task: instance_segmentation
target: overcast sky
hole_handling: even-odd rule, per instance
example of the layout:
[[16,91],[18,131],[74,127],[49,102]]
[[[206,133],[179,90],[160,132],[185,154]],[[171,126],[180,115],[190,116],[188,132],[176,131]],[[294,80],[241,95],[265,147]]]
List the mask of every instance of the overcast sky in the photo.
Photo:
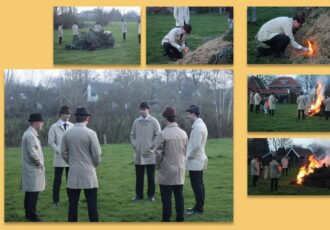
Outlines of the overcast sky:
[[[134,11],[138,13],[140,16],[140,7],[107,7],[100,6],[100,8],[102,8],[107,11],[111,11],[114,8],[118,9],[119,10],[123,13],[125,13],[129,11]],[[81,11],[92,10],[98,7],[91,7],[85,6],[87,7],[76,7],[78,11],[78,13],[83,12]]]
[[[308,139],[304,138],[294,138],[292,139],[291,139],[294,145],[300,146],[305,148],[309,145],[313,143],[316,143],[330,148],[330,138],[312,138]],[[272,145],[270,143],[269,148],[272,150],[274,150]]]

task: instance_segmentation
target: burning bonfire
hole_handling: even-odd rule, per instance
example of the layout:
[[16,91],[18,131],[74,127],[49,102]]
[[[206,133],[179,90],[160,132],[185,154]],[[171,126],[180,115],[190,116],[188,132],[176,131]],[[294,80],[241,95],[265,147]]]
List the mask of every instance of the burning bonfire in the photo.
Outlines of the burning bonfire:
[[317,49],[317,45],[315,41],[313,40],[307,40],[306,44],[307,43],[308,52],[305,55],[309,57],[313,57],[316,56],[318,48]]
[[[322,171],[326,170],[325,175],[317,176],[323,179],[330,180],[329,167],[328,168],[329,164],[330,157],[325,157],[324,159],[320,160],[316,159],[315,155],[310,155],[308,161],[310,162],[300,168],[298,174],[296,178],[296,184],[303,185],[301,184],[305,184],[305,180],[312,175],[317,172],[319,172],[316,174],[325,174]],[[316,178],[312,179],[315,180],[315,179]]]
[[324,100],[324,88],[325,88],[324,84],[320,81],[317,82],[316,96],[316,100],[312,100],[314,101],[310,104],[308,111],[307,109],[307,115],[312,116],[319,115],[317,114],[321,113]]

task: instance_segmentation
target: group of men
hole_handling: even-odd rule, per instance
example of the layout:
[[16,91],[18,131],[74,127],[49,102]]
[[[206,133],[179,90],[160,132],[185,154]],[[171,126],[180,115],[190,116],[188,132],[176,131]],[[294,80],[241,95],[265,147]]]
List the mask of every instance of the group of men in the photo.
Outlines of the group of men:
[[259,159],[259,158],[256,154],[253,159],[252,159],[250,163],[250,167],[252,179],[252,186],[255,187],[257,186],[257,182],[262,172],[263,172],[265,181],[267,179],[269,175],[270,179],[270,190],[273,191],[277,191],[278,189],[278,182],[282,172],[283,177],[284,176],[288,176],[289,163],[289,159],[285,156],[281,159],[281,163],[278,162],[276,156],[272,156],[272,158],[271,162],[267,165],[267,164],[263,165],[263,164]]
[[[74,22],[74,23],[71,28],[72,36],[72,43],[73,43],[77,42],[79,34],[79,29],[78,22]],[[120,25],[121,33],[122,31],[123,40],[126,41],[126,37],[128,30],[128,25],[125,19],[121,19]],[[60,24],[58,27],[58,31],[59,45],[61,45],[63,40],[64,33],[63,28],[63,24]],[[103,27],[102,26],[99,22],[95,22],[97,23],[90,29],[96,32],[100,32],[104,31]],[[139,45],[141,42],[141,31],[140,18],[138,21],[138,39]]]
[[175,27],[169,31],[170,32],[166,35],[165,35],[161,42],[165,52],[164,56],[167,56],[170,60],[175,61],[179,59],[183,58],[184,53],[185,53],[189,52],[189,48],[187,45],[186,40],[186,36],[191,33],[192,29],[191,25],[189,23],[190,18],[190,14],[189,7],[174,7],[173,15],[175,20]]
[[[195,207],[187,209],[187,215],[202,214],[205,200],[205,189],[203,179],[203,170],[206,169],[208,160],[205,151],[208,133],[206,125],[200,117],[200,111],[198,106],[192,105],[186,110],[187,116],[193,123],[189,139],[185,131],[180,128],[176,121],[177,117],[176,110],[172,107],[167,107],[162,114],[164,119],[165,128],[161,131],[160,125],[157,119],[149,114],[150,108],[147,102],[141,102],[140,107],[140,116],[134,121],[130,135],[131,143],[135,153],[136,193],[132,200],[136,201],[144,199],[144,175],[146,170],[148,182],[147,196],[150,203],[155,200],[155,169],[158,169],[156,180],[160,187],[160,192],[163,209],[162,222],[170,221],[172,211],[171,198],[174,192],[176,212],[176,222],[184,221],[184,206],[183,187],[185,176],[185,170],[189,171],[191,186],[195,196]],[[67,178],[67,192],[69,203],[68,222],[78,222],[78,208],[80,192],[84,190],[88,208],[89,221],[98,222],[97,194],[98,184],[96,169],[101,161],[101,149],[96,132],[87,127],[91,115],[85,107],[78,107],[75,112],[76,124],[69,122],[71,112],[68,106],[61,106],[59,113],[59,120],[49,128],[48,143],[54,153],[54,160],[53,203],[54,207],[58,207],[60,202],[60,187],[64,170]],[[37,208],[38,193],[45,190],[45,166],[41,143],[38,134],[43,128],[43,119],[41,113],[32,113],[29,118],[30,126],[23,135],[22,142],[22,176],[21,187],[25,194],[24,204],[26,220],[36,222],[41,221],[37,213]]]
[[[260,95],[260,91],[258,90],[251,90],[249,96],[249,111],[258,114],[260,110],[260,105],[263,105],[263,108],[266,114],[268,114],[272,116],[274,116],[275,106],[278,101],[275,96],[273,92],[271,92],[270,96],[267,98],[264,99],[264,101]],[[305,115],[308,104],[307,98],[306,97],[303,92],[301,92],[296,101],[298,113],[297,119],[299,120],[301,119],[305,119]],[[326,120],[329,120],[330,114],[330,93],[323,102],[325,116]]]

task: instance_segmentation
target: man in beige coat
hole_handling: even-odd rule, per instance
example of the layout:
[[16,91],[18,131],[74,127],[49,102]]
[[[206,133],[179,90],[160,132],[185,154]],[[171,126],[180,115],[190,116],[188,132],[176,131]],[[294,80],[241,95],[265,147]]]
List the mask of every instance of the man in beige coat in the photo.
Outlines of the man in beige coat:
[[53,150],[54,156],[53,164],[54,168],[53,194],[53,206],[58,207],[60,199],[60,191],[62,176],[64,169],[66,172],[66,181],[68,176],[69,166],[63,159],[60,153],[61,140],[65,132],[74,125],[69,121],[70,117],[70,110],[68,106],[63,106],[60,108],[59,115],[60,119],[54,124],[50,127],[48,135],[48,143],[49,147]]
[[258,179],[259,179],[260,173],[260,165],[259,158],[256,154],[253,159],[252,159],[250,164],[252,179],[253,179],[252,184],[253,187],[256,187]]
[[252,89],[249,95],[249,98],[250,112],[253,112],[254,108],[254,97],[255,91],[253,90]]
[[39,192],[45,190],[45,175],[44,158],[42,149],[38,133],[42,130],[44,121],[40,113],[32,113],[29,118],[30,126],[23,135],[22,142],[22,157],[21,161],[22,167],[21,188],[23,192],[25,192],[24,204],[25,212],[25,217],[27,221],[37,222],[41,221],[38,216],[36,211],[37,203]]
[[96,132],[88,128],[87,125],[91,116],[85,107],[78,107],[75,114],[76,118],[76,124],[64,134],[61,144],[61,153],[63,158],[70,168],[68,176],[67,187],[69,199],[69,203],[68,222],[76,222],[78,219],[78,206],[81,189],[83,189],[87,201],[89,220],[91,222],[98,222],[97,197],[97,193],[98,183],[96,169],[100,163],[101,159],[101,149]]
[[275,105],[277,102],[277,101],[276,97],[275,97],[273,92],[272,92],[268,99],[269,107],[269,114],[270,116],[274,116],[275,106]]
[[297,98],[298,112],[298,121],[300,118],[300,114],[302,114],[302,119],[305,119],[305,111],[307,103],[306,98],[307,97],[305,97],[303,92],[301,92],[299,97]]
[[325,112],[326,120],[328,120],[330,116],[330,94],[328,95],[327,96],[327,97],[325,101],[324,100]]
[[259,93],[259,90],[257,90],[254,96],[255,114],[256,113],[257,115],[260,110],[261,97]]
[[271,191],[277,191],[278,185],[278,181],[280,177],[281,173],[279,170],[279,164],[276,159],[276,156],[273,156],[273,160],[270,162],[269,167],[270,171],[271,185]]
[[135,164],[136,180],[136,195],[131,199],[134,201],[141,200],[144,196],[143,192],[144,186],[144,178],[145,170],[147,173],[148,184],[147,195],[149,201],[154,201],[155,187],[154,175],[155,173],[155,165],[156,161],[154,155],[143,155],[143,153],[151,147],[154,140],[158,137],[160,130],[160,125],[157,119],[150,115],[149,112],[150,108],[147,102],[142,102],[140,105],[140,116],[133,123],[130,135],[130,140],[133,147],[135,153],[134,160]]
[[177,222],[184,222],[184,208],[183,187],[185,175],[185,157],[188,139],[185,131],[180,128],[176,122],[177,113],[173,107],[167,107],[163,113],[165,127],[153,144],[151,148],[145,152],[145,155],[149,155],[156,154],[156,162],[158,171],[157,178],[157,182],[160,186],[160,190],[162,203],[162,222],[169,222],[171,217],[172,209],[171,201],[172,193],[173,191],[175,197],[176,219]]
[[200,117],[200,112],[199,107],[195,105],[192,105],[186,110],[187,114],[187,118],[193,122],[192,128],[189,139],[186,155],[186,163],[185,161],[186,170],[189,170],[189,175],[192,189],[194,193],[195,199],[195,204],[193,208],[188,209],[187,215],[201,214],[204,210],[205,192],[205,188],[203,178],[203,170],[207,168],[208,159],[205,152],[205,146],[207,141],[208,133],[207,127],[203,121]]

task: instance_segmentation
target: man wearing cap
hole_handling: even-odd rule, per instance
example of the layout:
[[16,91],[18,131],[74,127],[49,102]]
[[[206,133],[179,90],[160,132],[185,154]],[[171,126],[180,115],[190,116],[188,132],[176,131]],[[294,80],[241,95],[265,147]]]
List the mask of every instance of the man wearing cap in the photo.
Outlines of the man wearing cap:
[[88,210],[89,220],[91,222],[98,222],[97,197],[97,193],[98,183],[96,169],[100,163],[101,159],[101,149],[96,132],[87,127],[90,117],[91,116],[85,107],[78,107],[75,114],[76,118],[76,124],[71,128],[65,132],[61,144],[61,153],[62,157],[67,164],[69,164],[70,169],[68,175],[67,188],[69,199],[69,203],[68,222],[77,222],[78,218],[78,204],[81,190],[83,189],[86,198]]
[[190,24],[186,24],[183,26],[178,28],[176,27],[171,30],[162,40],[162,45],[165,51],[165,52],[164,56],[168,56],[172,61],[183,58],[183,53],[185,53],[189,52],[189,47],[186,46],[186,36],[191,33],[192,28]]
[[58,114],[60,119],[54,124],[50,128],[48,135],[48,143],[49,147],[53,150],[54,156],[53,167],[54,165],[54,170],[53,193],[53,201],[54,207],[58,207],[60,199],[60,194],[59,196],[61,184],[63,171],[65,168],[66,174],[66,180],[67,178],[69,169],[69,165],[64,161],[60,153],[61,140],[65,132],[74,125],[69,121],[70,117],[70,111],[68,106],[62,106]]
[[203,209],[205,197],[205,189],[203,179],[203,171],[207,166],[208,159],[205,152],[205,146],[207,141],[208,131],[206,125],[200,117],[200,112],[199,107],[195,105],[191,105],[186,111],[187,112],[187,116],[193,123],[192,128],[189,139],[186,156],[186,170],[189,170],[189,174],[190,178],[191,186],[194,193],[196,202],[194,208],[189,208],[187,214],[190,215],[199,214],[203,213]]
[[169,222],[171,217],[172,210],[171,199],[173,192],[175,198],[176,220],[178,222],[184,222],[184,206],[183,187],[185,175],[185,165],[184,163],[188,139],[185,131],[180,128],[176,122],[177,115],[175,109],[172,107],[167,107],[163,113],[165,128],[160,133],[158,137],[154,142],[150,149],[143,154],[148,155],[156,155],[156,166],[158,170],[157,179],[156,177],[157,182],[160,186],[160,190],[162,203],[162,222]]
[[143,153],[151,147],[153,142],[158,136],[161,129],[158,120],[149,114],[150,107],[147,102],[142,102],[140,105],[140,116],[133,123],[130,135],[130,139],[135,153],[135,158],[136,186],[136,195],[131,199],[134,201],[143,199],[144,177],[145,171],[147,172],[148,186],[147,193],[149,201],[154,201],[155,187],[154,175],[155,173],[155,166],[156,160],[154,155],[150,155],[144,156]]
[[24,204],[25,212],[25,217],[27,221],[37,222],[41,221],[38,216],[36,211],[38,196],[40,192],[45,190],[45,175],[44,158],[42,149],[41,144],[38,133],[42,130],[44,121],[40,113],[34,113],[29,116],[30,127],[23,133],[22,144],[22,157],[21,161],[22,165],[21,188],[23,192],[25,192]]
[[293,30],[299,29],[305,21],[305,15],[302,13],[296,15],[292,18],[286,17],[278,17],[270,20],[263,25],[258,32],[256,36],[257,40],[269,46],[268,48],[258,47],[256,56],[259,58],[263,56],[268,56],[273,54],[277,57],[282,57],[289,43],[293,48],[307,52],[309,49],[301,45],[296,42],[293,35]]

